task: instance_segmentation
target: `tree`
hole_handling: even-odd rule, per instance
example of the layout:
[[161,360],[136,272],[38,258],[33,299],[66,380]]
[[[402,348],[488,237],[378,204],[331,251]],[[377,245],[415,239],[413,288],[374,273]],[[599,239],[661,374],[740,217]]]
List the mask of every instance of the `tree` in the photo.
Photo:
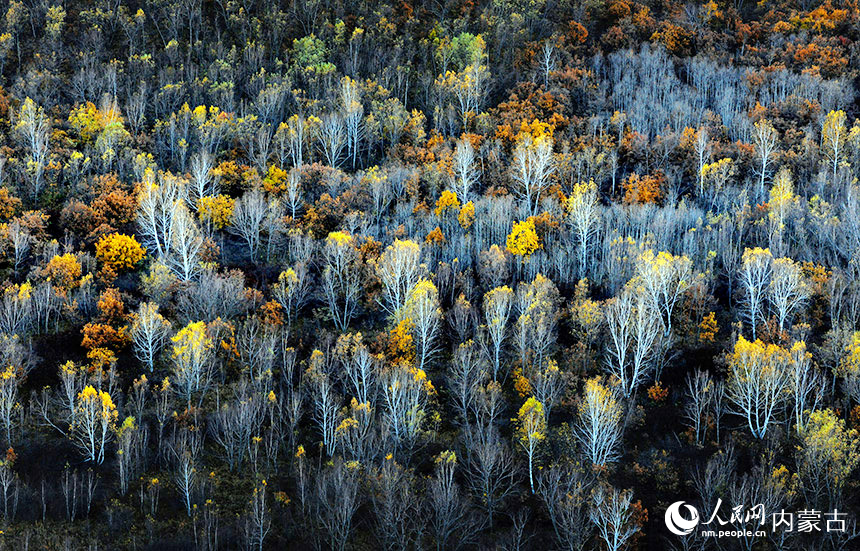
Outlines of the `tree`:
[[200,394],[199,402],[202,403],[203,397],[210,384],[212,367],[211,360],[214,353],[214,345],[212,338],[208,335],[206,323],[202,321],[190,323],[172,337],[173,346],[172,357],[174,366],[172,384],[181,397],[185,399],[190,408],[192,396],[198,393]]
[[352,168],[355,168],[358,155],[361,148],[361,141],[363,137],[364,131],[362,120],[364,109],[361,103],[361,98],[360,91],[355,81],[347,76],[341,79],[340,95],[342,115],[345,123],[347,151],[348,156],[351,158]]
[[608,370],[618,381],[622,394],[627,398],[632,396],[637,387],[649,377],[654,367],[653,361],[661,327],[659,316],[648,299],[645,289],[634,280],[619,295],[608,303],[605,314],[609,334],[608,351]]
[[204,242],[202,234],[185,204],[177,202],[171,222],[172,226],[171,232],[172,240],[170,252],[165,259],[167,265],[181,281],[190,281],[196,278],[202,271],[200,257]]
[[520,283],[517,290],[516,301],[517,318],[515,325],[515,342],[519,352],[520,366],[523,372],[528,375],[534,370],[542,370],[556,341],[556,333],[558,321],[560,296],[558,290],[552,281],[538,273],[531,283]]
[[508,286],[493,288],[484,295],[483,306],[484,315],[487,332],[490,340],[492,365],[492,379],[497,382],[501,369],[502,349],[509,332],[508,323],[510,316],[514,293]]
[[192,426],[178,430],[168,445],[171,459],[173,464],[173,475],[174,481],[182,496],[183,502],[186,508],[186,514],[190,517],[192,513],[193,498],[198,481],[198,460],[202,447],[203,440],[199,427]]
[[764,118],[754,124],[753,136],[753,141],[758,162],[755,168],[755,173],[758,178],[758,195],[761,196],[764,194],[765,185],[771,173],[772,169],[773,159],[778,150],[778,133],[769,121]]
[[613,488],[606,488],[602,485],[597,487],[592,496],[592,505],[590,516],[592,522],[596,525],[599,537],[604,543],[609,551],[620,551],[627,543],[640,529],[633,520],[632,491],[620,491]]
[[437,351],[437,340],[442,312],[440,307],[438,291],[435,285],[431,281],[421,278],[410,291],[401,315],[412,322],[417,344],[418,360],[418,369],[423,370],[428,362],[432,359]]
[[684,411],[684,417],[688,422],[693,432],[696,445],[701,445],[704,438],[707,425],[707,415],[714,388],[714,384],[709,374],[705,371],[698,370],[694,373],[689,373],[686,378],[687,402]]
[[767,345],[758,340],[751,342],[739,336],[729,360],[730,372],[728,386],[728,396],[735,413],[744,417],[753,436],[762,439],[770,425],[776,422],[775,418],[786,399],[791,379],[791,367],[792,357],[788,350],[772,344]]
[[784,239],[789,218],[798,203],[798,198],[794,193],[794,188],[791,173],[787,167],[783,167],[777,174],[774,180],[774,184],[769,193],[768,232],[769,243],[775,254],[785,254],[786,247]]
[[486,46],[480,35],[472,38],[472,43],[459,71],[448,70],[436,79],[436,84],[451,97],[456,104],[456,110],[459,116],[462,131],[467,131],[470,119],[479,113],[488,91],[490,73],[486,65]]
[[96,244],[96,258],[107,268],[117,273],[124,270],[132,269],[145,255],[146,251],[137,241],[134,237],[123,234],[116,233],[103,236]]
[[430,402],[437,392],[423,370],[403,363],[385,370],[381,376],[382,395],[381,400],[383,408],[382,417],[395,449],[410,452],[422,433],[429,415]]
[[70,429],[70,436],[75,444],[83,453],[86,460],[101,464],[104,459],[104,449],[108,442],[112,439],[118,414],[110,395],[106,391],[98,390],[88,385],[79,393],[75,402],[75,417]]
[[337,168],[340,164],[343,155],[343,151],[347,141],[347,135],[344,123],[343,118],[339,113],[332,112],[324,115],[316,126],[316,135],[319,149],[327,165],[333,168]]
[[411,472],[400,465],[394,460],[393,454],[389,454],[382,461],[382,465],[374,470],[371,475],[372,492],[371,501],[376,520],[374,528],[381,548],[390,551],[411,547],[422,535],[424,520],[420,514],[419,505],[414,488],[414,477]]
[[28,256],[34,239],[28,230],[17,220],[14,220],[5,225],[5,236],[11,249],[13,262],[13,271],[17,275]]
[[318,519],[324,531],[328,535],[330,548],[337,551],[344,551],[347,547],[351,535],[353,518],[360,504],[359,494],[360,472],[360,465],[356,462],[345,462],[338,458],[332,464],[319,472],[316,483],[316,494],[314,518]]
[[20,381],[19,376],[19,369],[12,365],[10,365],[0,373],[0,425],[4,433],[5,441],[8,446],[12,446],[12,432],[15,422],[15,413],[21,408],[21,404],[18,402]]
[[468,503],[461,494],[460,489],[454,477],[457,464],[457,457],[454,451],[447,450],[442,452],[435,458],[434,475],[428,483],[427,500],[427,511],[430,517],[430,526],[437,550],[448,548],[448,542],[458,537],[459,542],[468,541],[471,535],[466,532],[469,524]]
[[322,287],[328,306],[336,327],[341,331],[345,331],[355,313],[361,288],[360,279],[359,254],[354,244],[353,236],[343,232],[332,232],[327,237],[323,251],[324,266],[322,273]]
[[223,456],[231,472],[241,467],[246,455],[252,452],[253,438],[258,434],[263,417],[262,397],[251,389],[249,384],[243,381],[237,389],[236,396],[231,402],[222,404],[220,408],[211,416],[209,424],[209,431],[215,442],[223,449]]
[[475,151],[471,141],[465,137],[457,141],[453,156],[453,170],[451,187],[457,195],[462,201],[467,202],[471,199],[473,190],[477,186],[479,175],[479,170],[476,166],[476,160]]
[[214,172],[215,164],[215,159],[213,155],[206,151],[202,151],[191,157],[191,179],[192,185],[190,186],[189,199],[190,207],[195,210],[199,208],[199,204],[201,199],[218,195],[219,191],[218,180],[216,173]]
[[582,446],[586,457],[595,465],[607,465],[615,461],[619,458],[618,446],[622,439],[622,407],[616,390],[595,377],[586,381],[584,391],[578,409],[578,422],[576,428],[576,437]]
[[223,230],[229,226],[233,218],[233,213],[235,206],[235,200],[229,196],[228,195],[203,196],[197,203],[197,212],[201,221],[205,224],[206,234],[211,234],[212,228],[219,230]]
[[544,135],[534,137],[529,133],[524,133],[518,139],[513,153],[512,178],[517,185],[517,191],[521,199],[532,216],[537,215],[540,203],[541,195],[545,190],[555,169],[553,157],[553,142],[551,137]]
[[792,345],[790,352],[792,357],[791,366],[791,380],[790,385],[794,407],[793,420],[798,433],[803,430],[812,411],[816,410],[823,398],[826,382],[821,372],[812,366],[812,354],[807,351],[806,344],[801,340]]
[[593,481],[586,471],[578,464],[563,463],[553,465],[542,470],[539,475],[539,493],[545,505],[556,536],[562,549],[569,551],[584,551],[591,536],[592,530],[590,516],[589,497]]
[[753,339],[756,339],[758,322],[763,321],[763,302],[772,271],[773,257],[769,250],[757,247],[752,249],[748,248],[744,250],[739,276],[744,308],[741,313],[751,331]]
[[596,185],[591,181],[587,183],[578,183],[574,185],[572,192],[567,201],[568,219],[572,226],[577,237],[579,250],[579,279],[587,277],[589,241],[598,230],[599,214],[599,204]]
[[771,278],[767,291],[769,300],[776,315],[779,330],[783,332],[786,323],[794,311],[803,305],[809,295],[808,287],[800,266],[794,261],[789,258],[779,258],[772,261]]
[[706,127],[701,127],[696,133],[696,140],[694,144],[694,149],[699,186],[699,197],[703,196],[704,188],[705,166],[710,161],[712,148],[709,139],[708,132]]
[[310,396],[313,407],[313,416],[322,437],[322,444],[327,455],[333,456],[336,445],[336,433],[338,412],[341,405],[341,398],[337,393],[331,378],[323,369],[324,356],[320,350],[314,350],[311,355],[310,366],[305,372],[304,381],[310,388]]
[[842,493],[853,472],[860,463],[860,436],[856,430],[846,428],[844,420],[839,419],[832,409],[812,411],[807,424],[800,432],[801,444],[798,448],[797,457],[798,472],[804,497],[812,505],[817,505],[823,510],[833,510],[843,506]]
[[185,200],[185,186],[180,180],[169,175],[159,174],[158,181],[151,169],[147,169],[139,189],[138,194],[138,211],[136,221],[143,243],[157,259],[163,259],[167,257],[173,244],[172,232],[174,228],[173,220],[176,206],[179,202]]
[[269,205],[263,193],[258,189],[254,189],[245,193],[241,198],[237,199],[235,203],[230,231],[240,237],[246,244],[252,262],[256,262],[262,238],[263,224],[269,214]]
[[387,247],[381,256],[377,265],[377,274],[382,284],[380,303],[388,314],[392,317],[405,305],[408,294],[418,281],[421,269],[420,260],[421,250],[419,245],[413,241],[396,239],[393,244]]
[[256,549],[260,551],[264,550],[264,542],[272,527],[272,520],[267,501],[267,482],[264,478],[253,489],[246,517],[247,540],[252,549]]
[[155,362],[163,349],[172,325],[158,311],[158,305],[152,302],[144,302],[140,307],[134,317],[131,327],[131,334],[135,355],[142,363],[148,367],[151,373],[154,369]]
[[49,152],[49,140],[51,133],[51,125],[50,120],[41,107],[36,104],[33,100],[27,97],[22,104],[15,121],[15,129],[24,146],[29,150],[30,158],[27,164],[27,171],[30,175],[31,198],[37,199],[41,192],[44,184],[44,172]]
[[846,155],[846,145],[848,134],[846,127],[846,115],[844,111],[840,110],[836,111],[830,111],[826,116],[822,126],[821,135],[821,148],[823,155],[831,169],[831,176],[833,183],[835,183],[839,165]]
[[663,250],[656,255],[649,249],[638,257],[636,263],[636,272],[646,293],[652,308],[660,314],[664,330],[664,336],[669,337],[672,333],[672,321],[675,307],[692,284],[694,276],[692,262],[688,256],[676,256]]
[[536,231],[535,224],[531,218],[527,220],[513,223],[512,232],[507,236],[506,248],[512,254],[522,257],[525,262],[533,253],[542,247]]
[[529,481],[532,493],[534,493],[533,462],[539,445],[546,437],[546,431],[547,427],[543,404],[533,397],[529,397],[519,410],[515,420],[517,440],[524,449],[528,458]]
[[464,435],[463,444],[463,455],[466,459],[467,481],[475,499],[486,512],[488,524],[492,528],[495,513],[514,490],[514,486],[517,480],[513,455],[506,442],[499,433],[498,429],[491,424],[486,426],[478,426],[468,429]]

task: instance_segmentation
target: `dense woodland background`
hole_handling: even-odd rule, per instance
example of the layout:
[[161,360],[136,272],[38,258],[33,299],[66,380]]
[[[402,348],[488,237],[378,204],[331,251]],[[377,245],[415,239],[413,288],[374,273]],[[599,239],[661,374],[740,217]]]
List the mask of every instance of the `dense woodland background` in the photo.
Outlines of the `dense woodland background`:
[[[0,462],[0,543],[7,549],[641,549],[848,550],[860,548],[857,469],[860,458],[860,165],[858,6],[856,0],[810,1],[439,0],[378,2],[220,0],[98,1],[3,1],[0,25],[0,436],[5,454]],[[726,520],[733,505],[764,505],[768,537],[709,539],[672,536],[662,521],[667,505],[682,499],[708,517],[720,498]],[[845,531],[800,533],[769,529],[771,512],[847,511]]]

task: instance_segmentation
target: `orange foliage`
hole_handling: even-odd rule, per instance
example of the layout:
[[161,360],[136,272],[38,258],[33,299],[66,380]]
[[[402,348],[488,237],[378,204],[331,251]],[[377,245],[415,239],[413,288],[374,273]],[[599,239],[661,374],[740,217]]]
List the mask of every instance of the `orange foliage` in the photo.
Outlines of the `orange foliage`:
[[640,176],[635,173],[631,174],[625,181],[623,185],[625,191],[624,202],[630,204],[641,204],[650,203],[659,204],[663,198],[665,181],[665,177],[660,170],[653,175]]

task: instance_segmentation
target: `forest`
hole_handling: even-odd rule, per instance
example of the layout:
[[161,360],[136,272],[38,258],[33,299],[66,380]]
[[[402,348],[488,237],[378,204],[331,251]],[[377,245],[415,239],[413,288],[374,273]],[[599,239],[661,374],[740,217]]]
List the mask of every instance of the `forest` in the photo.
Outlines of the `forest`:
[[860,549],[860,35],[858,0],[151,0],[2,0],[0,12],[0,550],[278,550],[850,551]]

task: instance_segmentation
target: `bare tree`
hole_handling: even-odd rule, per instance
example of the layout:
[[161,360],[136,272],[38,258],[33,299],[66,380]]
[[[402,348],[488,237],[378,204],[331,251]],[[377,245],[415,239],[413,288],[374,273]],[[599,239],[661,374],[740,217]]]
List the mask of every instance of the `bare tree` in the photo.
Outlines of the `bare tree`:
[[698,370],[693,374],[688,374],[686,380],[686,405],[684,409],[684,417],[693,431],[696,445],[701,445],[707,428],[707,416],[711,402],[714,382],[706,371]]
[[469,513],[467,500],[461,494],[460,488],[454,478],[457,461],[456,455],[453,451],[445,450],[436,457],[434,475],[427,484],[427,512],[430,519],[429,523],[436,546],[437,551],[450,548],[458,548],[468,543],[472,538],[469,529],[472,525]]
[[158,311],[158,306],[152,302],[142,303],[134,318],[131,328],[131,333],[135,356],[153,372],[155,362],[163,349],[172,325]]
[[632,491],[620,491],[614,488],[607,488],[601,485],[595,489],[592,495],[592,506],[590,514],[590,518],[595,525],[599,536],[609,551],[620,551],[630,539],[634,535],[639,531],[639,527],[633,522],[632,495]]
[[347,136],[343,118],[339,113],[332,112],[323,115],[319,124],[316,128],[316,137],[320,151],[326,163],[332,167],[338,167],[343,155],[343,151],[347,141]]
[[700,127],[696,134],[696,140],[694,145],[694,149],[699,187],[699,197],[703,196],[704,190],[704,167],[711,157],[711,145],[709,139],[708,132],[706,127]]
[[476,164],[476,156],[471,141],[464,138],[458,141],[453,154],[453,171],[451,187],[460,200],[464,204],[471,199],[472,193],[478,182],[479,174],[479,170]]
[[557,539],[562,549],[569,551],[584,551],[591,537],[592,529],[590,517],[589,497],[594,481],[586,470],[577,465],[567,464],[557,464],[543,469],[538,476],[538,492],[545,505]]
[[423,531],[423,521],[414,487],[414,474],[400,466],[390,455],[383,460],[382,465],[374,470],[372,499],[371,503],[375,518],[374,529],[382,549],[392,551],[410,547],[420,539]]
[[44,112],[33,100],[27,97],[22,104],[15,120],[15,129],[24,146],[29,150],[30,158],[27,169],[30,174],[30,186],[32,199],[36,199],[40,194],[44,184],[44,171],[49,152],[49,139],[52,131],[49,117]]
[[540,204],[541,195],[547,186],[554,171],[553,148],[552,138],[546,137],[540,137],[534,140],[529,134],[518,141],[513,154],[512,178],[518,187],[518,193],[532,216],[536,215]]
[[743,318],[747,323],[751,331],[754,340],[757,334],[757,326],[763,317],[764,299],[771,275],[773,258],[769,250],[758,248],[744,250],[739,276],[741,289],[743,296]]
[[755,173],[758,178],[758,197],[763,197],[766,183],[772,172],[773,159],[777,152],[778,148],[778,133],[767,119],[763,119],[754,124],[754,130],[752,136],[758,163],[755,167]]
[[206,151],[202,151],[191,157],[191,183],[190,192],[188,197],[191,208],[196,210],[199,202],[203,197],[218,195],[218,181],[217,177],[213,171],[215,160],[214,156]]
[[784,330],[786,323],[790,318],[793,312],[805,303],[809,295],[808,287],[799,265],[790,258],[780,258],[772,260],[771,269],[771,276],[767,291],[768,298],[775,313],[780,331]]
[[258,188],[247,192],[235,202],[232,221],[230,227],[230,231],[240,237],[246,244],[252,262],[256,262],[262,238],[263,225],[268,213],[269,205],[263,193]]
[[171,222],[172,226],[171,233],[172,242],[170,251],[165,260],[166,264],[181,281],[189,281],[195,279],[202,271],[200,256],[204,241],[203,236],[192,215],[184,203],[176,202]]
[[182,497],[183,503],[186,508],[186,512],[189,518],[192,514],[192,507],[198,482],[198,460],[203,444],[202,433],[198,427],[192,426],[175,430],[173,437],[168,444],[170,454],[173,464],[173,480]]
[[315,517],[320,523],[329,540],[329,547],[336,551],[343,551],[347,548],[352,530],[353,518],[360,504],[359,495],[359,468],[357,464],[345,463],[336,457],[332,465],[319,472],[316,484]]
[[492,426],[476,426],[465,430],[462,455],[465,459],[468,485],[475,499],[486,512],[489,526],[493,526],[495,513],[502,505],[508,496],[513,493],[516,481],[516,472],[513,453],[501,437],[496,428]]
[[492,378],[496,382],[501,374],[503,345],[510,331],[508,324],[512,306],[513,292],[509,287],[503,286],[488,291],[484,296],[483,305],[484,317],[491,348],[490,355],[492,362]]

